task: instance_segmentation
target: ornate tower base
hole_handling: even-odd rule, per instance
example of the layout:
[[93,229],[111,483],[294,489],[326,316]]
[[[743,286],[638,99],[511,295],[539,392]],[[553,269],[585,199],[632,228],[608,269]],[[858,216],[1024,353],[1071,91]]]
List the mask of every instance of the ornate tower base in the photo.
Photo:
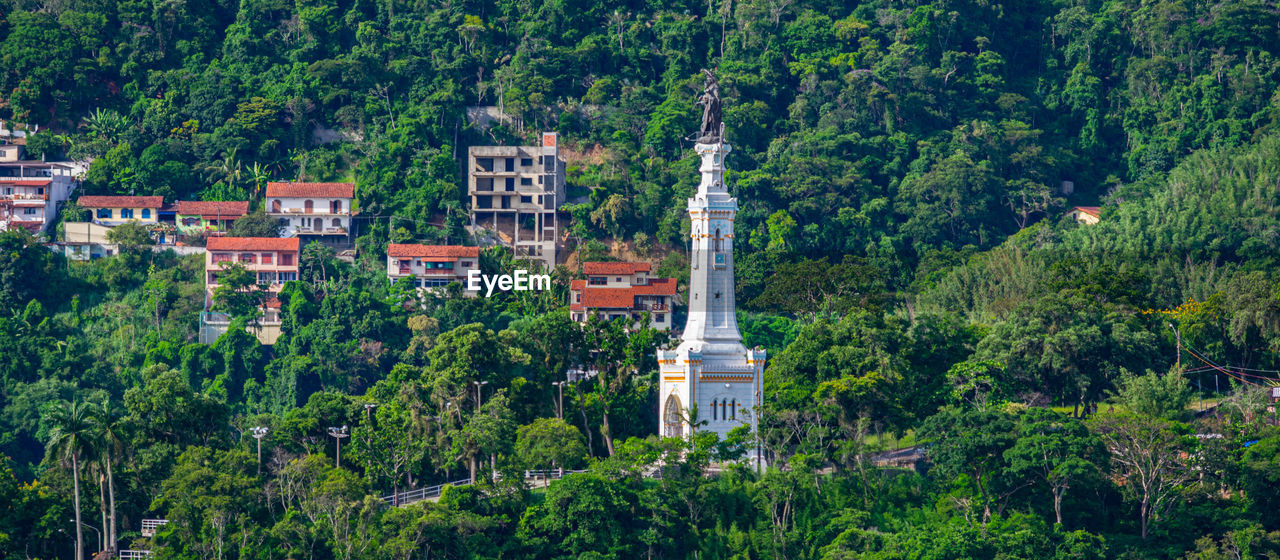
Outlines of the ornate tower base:
[[689,314],[680,345],[676,349],[658,351],[660,377],[659,414],[662,436],[686,437],[696,430],[709,430],[724,436],[734,428],[745,425],[755,428],[755,406],[761,402],[762,378],[766,355],[763,349],[749,350],[742,344],[736,321],[734,295],[733,229],[737,206],[723,182],[724,158],[732,149],[727,143],[698,143],[694,149],[701,157],[701,181],[697,194],[687,202],[691,221]]

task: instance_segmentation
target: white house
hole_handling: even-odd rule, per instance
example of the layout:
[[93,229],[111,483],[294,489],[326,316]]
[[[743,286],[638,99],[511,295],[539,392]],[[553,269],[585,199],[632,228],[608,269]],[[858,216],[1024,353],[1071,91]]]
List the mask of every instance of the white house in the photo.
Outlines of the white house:
[[22,146],[5,145],[0,156],[0,232],[17,226],[36,234],[46,231],[56,216],[58,207],[67,200],[78,185],[77,167],[66,163],[21,160]]
[[421,292],[442,290],[452,282],[460,282],[464,288],[463,294],[470,297],[476,297],[476,292],[464,290],[470,270],[479,270],[479,247],[455,246],[439,246],[415,244],[393,244],[388,244],[387,259],[387,276],[393,283],[403,278],[411,278],[414,286]]
[[575,321],[586,322],[592,315],[609,320],[629,317],[635,327],[645,312],[649,313],[649,326],[654,329],[665,330],[672,328],[673,301],[676,293],[676,280],[672,278],[659,278],[650,276],[651,268],[650,263],[618,262],[587,262],[582,264],[586,280],[574,280],[570,287],[570,314]]
[[325,242],[329,238],[346,239],[351,230],[352,203],[354,196],[354,183],[269,182],[266,191],[266,212],[279,220],[282,236],[287,237],[312,237]]

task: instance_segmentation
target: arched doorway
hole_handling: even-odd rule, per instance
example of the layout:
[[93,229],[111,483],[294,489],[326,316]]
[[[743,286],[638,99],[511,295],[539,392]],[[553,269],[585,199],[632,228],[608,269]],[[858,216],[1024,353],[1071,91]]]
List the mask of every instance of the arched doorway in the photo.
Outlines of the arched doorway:
[[683,429],[682,408],[680,400],[674,393],[667,398],[664,406],[663,419],[663,430],[662,435],[665,437],[679,437],[683,436]]
[[282,212],[282,204],[280,200],[276,199],[272,201],[272,213],[278,213]]

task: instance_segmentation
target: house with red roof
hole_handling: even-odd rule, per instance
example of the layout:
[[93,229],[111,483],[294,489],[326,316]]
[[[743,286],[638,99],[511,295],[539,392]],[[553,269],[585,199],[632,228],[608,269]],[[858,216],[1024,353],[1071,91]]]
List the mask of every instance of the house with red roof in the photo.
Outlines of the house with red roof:
[[229,230],[234,221],[248,213],[249,201],[178,201],[175,206],[176,220],[176,228],[185,235],[190,235],[202,232],[219,233],[224,233]]
[[672,315],[676,290],[676,280],[672,278],[660,278],[651,276],[651,264],[639,262],[585,262],[582,269],[586,279],[572,281],[570,288],[570,313],[575,321],[585,322],[593,315],[607,320],[630,318],[636,326],[645,314],[649,313],[649,326],[656,329],[670,329],[672,325]]
[[294,238],[218,237],[210,237],[206,243],[205,264],[206,296],[206,312],[201,315],[199,338],[201,343],[211,344],[230,327],[231,318],[225,314],[210,311],[213,295],[219,284],[219,280],[227,268],[237,263],[256,275],[256,285],[252,290],[264,290],[268,292],[261,306],[262,315],[246,329],[256,336],[262,344],[273,344],[281,334],[280,301],[275,297],[287,281],[299,280],[300,239]]
[[1066,214],[1082,224],[1089,225],[1097,224],[1100,220],[1101,214],[1101,208],[1096,206],[1077,206],[1069,210]]
[[159,216],[159,210],[163,205],[163,197],[159,196],[81,196],[77,201],[78,205],[90,211],[92,222],[110,227],[132,222],[144,224],[157,224]]
[[300,240],[296,238],[218,237],[214,237],[207,240],[205,258],[206,292],[211,297],[218,284],[218,279],[226,267],[238,262],[248,270],[256,274],[257,284],[273,294],[279,292],[285,282],[298,279]]
[[266,212],[279,220],[284,237],[299,236],[332,244],[341,244],[348,241],[351,228],[352,205],[355,187],[354,183],[308,182],[268,182],[266,190]]
[[[470,270],[479,270],[479,247],[447,245],[397,244],[393,243],[388,245],[387,256],[387,275],[392,283],[406,279],[421,292],[440,292],[451,283],[459,281],[465,288]],[[464,290],[464,295],[474,297],[478,294]]]

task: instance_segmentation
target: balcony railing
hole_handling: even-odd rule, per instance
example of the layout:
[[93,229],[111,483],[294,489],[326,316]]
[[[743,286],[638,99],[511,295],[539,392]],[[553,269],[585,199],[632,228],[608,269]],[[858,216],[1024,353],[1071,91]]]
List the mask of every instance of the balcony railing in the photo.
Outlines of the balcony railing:
[[324,215],[350,215],[349,209],[335,211],[331,208],[327,207],[316,207],[311,209],[301,208],[282,208],[278,210],[273,209],[267,212],[269,214],[279,214]]
[[156,533],[157,529],[167,524],[169,520],[165,519],[143,519],[141,522],[141,535],[148,538],[153,537]]

